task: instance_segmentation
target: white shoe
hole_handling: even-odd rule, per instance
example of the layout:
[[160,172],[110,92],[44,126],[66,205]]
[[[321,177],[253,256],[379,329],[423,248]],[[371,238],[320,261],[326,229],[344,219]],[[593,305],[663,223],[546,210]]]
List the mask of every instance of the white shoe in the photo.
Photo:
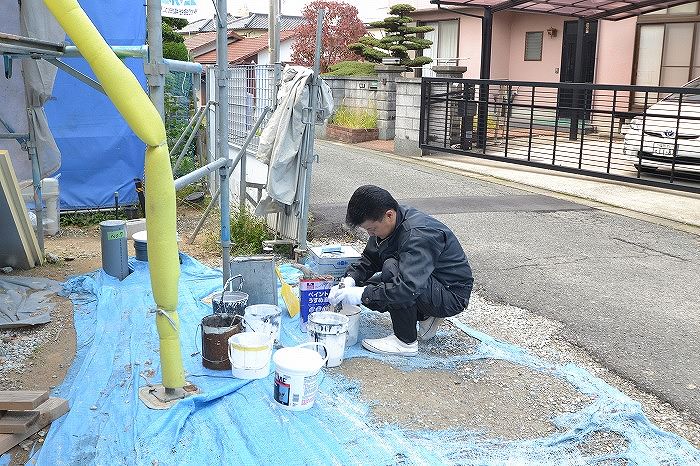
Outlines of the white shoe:
[[419,340],[424,341],[428,340],[434,337],[440,324],[446,319],[437,317],[429,317],[423,321],[419,321],[418,338]]
[[362,342],[362,346],[371,352],[382,354],[406,356],[415,356],[418,352],[418,345],[417,340],[409,344],[405,343],[397,338],[393,333],[387,337],[375,339],[364,339]]

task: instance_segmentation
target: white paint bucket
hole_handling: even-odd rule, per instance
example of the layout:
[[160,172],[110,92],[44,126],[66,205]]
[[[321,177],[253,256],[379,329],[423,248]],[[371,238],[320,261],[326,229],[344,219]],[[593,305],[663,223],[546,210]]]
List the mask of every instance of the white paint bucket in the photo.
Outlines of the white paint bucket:
[[269,335],[275,342],[279,342],[281,329],[281,308],[275,305],[267,304],[254,304],[246,307],[244,311],[243,324],[246,332],[256,332]]
[[275,364],[274,397],[275,401],[280,404],[282,408],[295,411],[307,410],[313,406],[318,388],[318,375],[321,369],[326,362],[327,358],[322,358],[318,352],[306,347],[324,345],[317,343],[305,343],[298,346],[278,349],[272,358]]
[[342,363],[348,334],[348,328],[349,318],[343,314],[327,311],[321,311],[312,313],[307,324],[307,329],[310,342],[316,342],[323,343],[325,350],[318,350],[321,356],[327,356],[326,367],[334,367],[338,366]]
[[358,341],[359,331],[360,314],[361,310],[359,306],[347,304],[343,303],[341,313],[348,317],[349,321],[348,326],[348,333],[345,345],[347,347],[355,345]]
[[270,361],[272,350],[272,342],[269,335],[255,332],[246,332],[233,335],[228,340],[228,353],[231,364],[232,375],[237,378],[250,380],[266,377],[270,371]]

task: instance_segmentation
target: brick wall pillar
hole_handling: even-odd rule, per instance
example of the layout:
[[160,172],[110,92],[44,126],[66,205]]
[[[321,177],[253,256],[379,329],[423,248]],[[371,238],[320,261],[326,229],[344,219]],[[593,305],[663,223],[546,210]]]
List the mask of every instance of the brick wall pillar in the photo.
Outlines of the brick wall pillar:
[[378,74],[377,105],[379,137],[380,140],[389,140],[394,139],[395,135],[396,103],[396,79],[400,77],[402,72],[406,71],[406,67],[393,65],[376,65],[375,68]]

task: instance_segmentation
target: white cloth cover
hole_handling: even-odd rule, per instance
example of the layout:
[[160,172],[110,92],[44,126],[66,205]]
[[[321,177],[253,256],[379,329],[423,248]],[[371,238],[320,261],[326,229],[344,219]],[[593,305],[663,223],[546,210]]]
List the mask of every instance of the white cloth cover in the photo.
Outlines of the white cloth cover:
[[[283,211],[286,206],[292,206],[299,197],[298,191],[304,186],[299,179],[301,164],[300,150],[306,126],[302,120],[303,109],[310,107],[310,91],[309,80],[312,76],[312,69],[296,66],[287,66],[283,69],[281,86],[279,90],[277,106],[261,135],[256,158],[269,166],[266,190],[266,197],[261,200],[256,210],[258,215]],[[321,80],[318,104],[325,118],[331,115],[333,108],[333,100],[331,91],[327,84]]]
[[[28,133],[30,117],[34,128],[42,178],[53,174],[60,166],[60,154],[49,128],[43,108],[44,103],[50,99],[57,68],[43,60],[31,59],[15,59],[12,65],[12,79],[5,79],[3,70],[0,76],[0,100],[4,101],[0,108],[0,133]],[[23,0],[20,7],[18,2],[10,1],[3,5],[3,12],[0,16],[0,31],[7,33],[56,42],[64,41],[65,33],[45,6],[42,0]],[[16,140],[0,139],[0,149],[8,150],[20,187],[29,186],[32,182],[32,172],[28,154]]]

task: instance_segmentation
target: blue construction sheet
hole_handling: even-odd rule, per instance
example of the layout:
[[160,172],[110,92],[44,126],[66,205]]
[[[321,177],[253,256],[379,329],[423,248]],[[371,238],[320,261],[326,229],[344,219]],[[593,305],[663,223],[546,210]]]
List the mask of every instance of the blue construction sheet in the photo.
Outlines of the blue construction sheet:
[[[60,175],[60,209],[65,210],[114,206],[114,193],[119,192],[119,202],[123,204],[137,202],[137,197],[133,178],[143,178],[145,146],[131,130],[107,96],[59,70],[56,77],[51,99],[45,105],[48,122],[62,156]],[[146,38],[145,9],[143,0],[123,0],[110,2],[102,0],[79,0],[81,6],[109,45],[116,46],[143,46]],[[145,89],[144,58],[128,58],[123,60]],[[84,58],[62,58],[65,63],[95,80],[94,74]]]
[[[504,440],[461,429],[441,430],[414,430],[374,420],[368,404],[360,400],[358,381],[343,378],[337,371],[324,369],[314,407],[304,412],[286,411],[272,399],[274,371],[263,379],[248,381],[233,379],[229,372],[208,370],[201,366],[197,326],[212,309],[201,300],[221,287],[221,274],[184,255],[179,292],[182,352],[187,379],[201,388],[204,393],[185,399],[169,410],[149,410],[138,398],[138,388],[148,382],[139,374],[155,370],[154,384],[160,375],[158,344],[147,263],[132,261],[134,271],[122,283],[100,271],[68,280],[64,289],[74,302],[78,352],[65,380],[54,392],[70,401],[71,411],[53,424],[36,459],[38,465],[108,464],[173,465],[238,464],[324,465],[335,464],[389,465],[394,464],[594,464],[605,461],[635,464],[700,464],[700,453],[683,439],[654,427],[642,413],[640,405],[585,371],[574,366],[555,367],[536,358],[516,346],[504,343],[452,321],[481,342],[474,353],[442,357],[422,354],[412,359],[369,354],[358,344],[346,350],[346,359],[361,356],[382,360],[403,370],[450,369],[469,360],[490,358],[506,360],[567,380],[580,392],[595,397],[593,402],[575,413],[566,413],[553,420],[560,429],[545,438],[522,440]],[[578,447],[586,436],[595,431],[616,432],[628,441],[625,451],[601,456],[585,456]],[[292,346],[308,339],[299,329],[299,317],[291,318],[283,311],[282,346]],[[377,337],[385,325],[376,325],[386,317],[367,309],[361,314],[360,337]],[[297,270],[283,265],[283,275],[292,280]]]

